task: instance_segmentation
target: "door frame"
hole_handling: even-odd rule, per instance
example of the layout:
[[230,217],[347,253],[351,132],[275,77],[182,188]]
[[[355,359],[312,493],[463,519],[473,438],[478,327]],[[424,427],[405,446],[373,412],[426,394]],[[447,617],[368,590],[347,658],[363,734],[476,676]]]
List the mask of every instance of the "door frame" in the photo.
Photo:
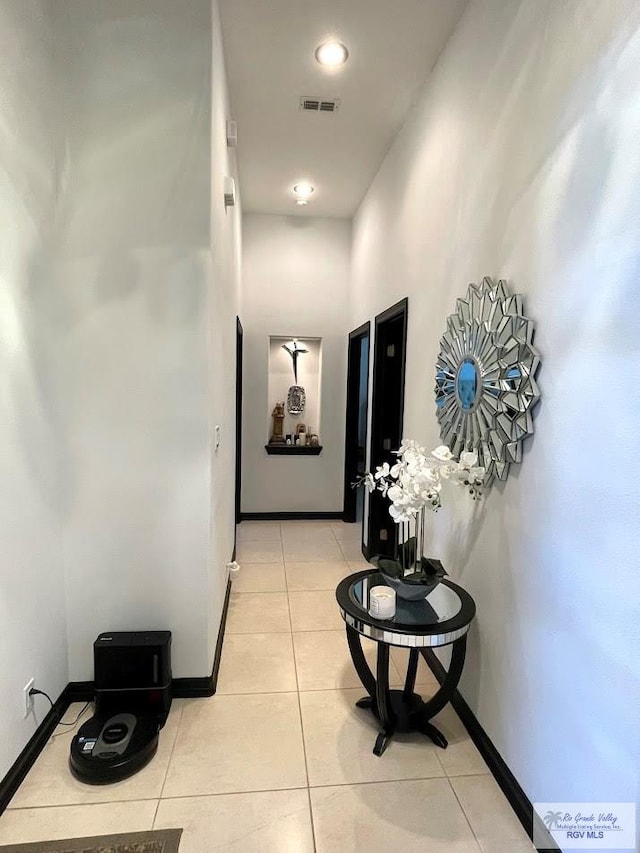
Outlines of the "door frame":
[[[408,298],[405,297],[376,316],[374,324],[375,332],[373,348],[374,354],[372,388],[371,423],[369,452],[370,468],[372,469],[381,463],[380,456],[384,453],[382,445],[384,438],[378,415],[384,403],[382,399],[382,373],[380,368],[384,355],[381,350],[382,344],[380,330],[381,326],[402,316],[403,320],[403,337],[402,350],[400,356],[400,398],[401,402],[399,416],[401,438],[403,429],[405,396],[406,360],[408,317]],[[367,528],[367,541],[363,548],[363,552],[367,558],[371,558],[370,546],[372,539],[370,501],[367,506],[366,524]]]
[[243,369],[243,326],[238,315],[236,321],[236,456],[235,479],[235,526],[241,522],[241,496],[242,474],[242,425]]
[[364,338],[369,338],[367,373],[367,389],[365,411],[365,453],[367,449],[368,437],[369,390],[371,326],[370,320],[366,322],[348,334],[348,362],[345,431],[344,499],[343,506],[343,522],[354,523],[356,519],[357,495],[356,491],[352,486],[352,474],[357,457],[359,414],[359,399],[361,364],[361,343]]

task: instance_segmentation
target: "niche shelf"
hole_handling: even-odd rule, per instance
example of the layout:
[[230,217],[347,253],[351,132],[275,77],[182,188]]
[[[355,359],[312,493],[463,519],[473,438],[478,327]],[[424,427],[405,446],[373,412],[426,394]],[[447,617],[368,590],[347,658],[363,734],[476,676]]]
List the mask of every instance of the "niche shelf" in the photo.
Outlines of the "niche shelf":
[[[273,410],[277,403],[284,403],[283,436],[295,436],[299,425],[304,423],[307,435],[319,435],[321,422],[320,407],[321,370],[322,364],[322,339],[317,337],[287,336],[268,336],[268,390],[267,431],[265,449],[268,455],[289,456],[317,456],[322,452],[322,446],[286,444],[270,444],[269,440],[273,431]],[[304,411],[300,413],[289,412],[287,406],[289,389],[296,384],[304,389],[305,396]],[[285,345],[292,350],[294,340],[299,350],[306,350],[297,357],[297,384],[294,377],[293,360]]]
[[321,445],[315,446],[302,446],[292,445],[268,444],[264,446],[268,455],[298,456],[302,456],[306,455],[310,456],[319,455],[323,449]]

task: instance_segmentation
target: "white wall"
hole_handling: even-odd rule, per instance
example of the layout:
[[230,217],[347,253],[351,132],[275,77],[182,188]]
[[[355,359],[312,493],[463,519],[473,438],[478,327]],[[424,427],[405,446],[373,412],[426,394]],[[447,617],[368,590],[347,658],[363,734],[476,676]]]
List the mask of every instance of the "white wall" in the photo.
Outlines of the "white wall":
[[[234,314],[236,282],[229,279],[237,254],[231,243],[233,211],[221,226],[218,164],[213,179],[211,161],[217,150],[211,129],[220,130],[220,92],[225,89],[217,19],[208,0],[192,0],[178,5],[168,0],[119,0],[106,3],[69,0],[57,7],[65,75],[67,143],[60,206],[60,281],[65,293],[56,309],[66,334],[60,369],[68,441],[65,542],[70,674],[73,681],[92,677],[92,641],[104,629],[167,628],[173,631],[173,667],[176,677],[203,676],[210,672],[222,596],[224,563],[231,555],[234,527],[229,525],[233,494],[216,497],[227,511],[212,523],[212,478],[233,459],[232,429],[225,428],[225,444],[212,464],[211,422],[230,395],[219,384],[223,362],[233,358],[233,324],[225,340],[215,334],[223,316]],[[212,66],[212,40],[216,39],[216,56]]]
[[51,356],[61,336],[47,310],[53,285],[50,274],[52,259],[51,243],[55,208],[56,156],[59,141],[54,64],[49,3],[32,0],[4,0],[0,6],[0,600],[0,774],[2,778],[48,710],[47,700],[37,699],[37,716],[23,720],[23,687],[31,676],[39,687],[57,697],[68,680],[66,644],[60,510],[60,481],[63,474],[60,412],[52,393]]
[[[92,641],[105,628],[170,628],[174,633],[173,658],[175,676],[204,676],[211,670],[225,587],[224,563],[231,557],[234,535],[233,497],[235,389],[235,324],[240,288],[240,207],[224,210],[223,176],[237,172],[224,138],[228,104],[217,2],[191,0],[178,6],[168,0],[55,0],[4,0],[0,7],[0,448],[0,649],[0,779],[15,759],[47,709],[38,699],[39,718],[23,720],[23,687],[29,678],[56,698],[68,680],[92,678]],[[214,455],[210,437],[215,423],[222,425],[222,445]]]
[[[213,267],[213,276],[209,320],[209,350],[210,428],[221,427],[221,441],[219,450],[211,454],[211,542],[209,568],[208,624],[209,630],[207,672],[211,671],[226,587],[225,563],[231,559],[235,537],[235,444],[236,374],[235,370],[236,318],[240,310],[241,276],[241,200],[235,152],[226,146],[226,120],[233,117],[230,112],[219,13],[217,0],[213,0],[212,8],[211,103],[211,200],[210,239]],[[224,175],[234,176],[236,182],[237,202],[236,207],[224,208]]]
[[434,365],[445,321],[469,283],[487,275],[506,278],[524,298],[526,312],[535,320],[542,363],[539,379],[543,398],[522,465],[473,509],[461,498],[433,519],[433,550],[476,599],[478,610],[461,691],[532,801],[630,801],[638,799],[640,675],[638,501],[640,352],[638,342],[640,308],[640,5],[632,0],[564,0],[478,0],[470,4],[411,117],[391,149],[354,222],[351,326],[355,326],[401,297],[410,296],[405,434],[432,446],[439,442],[433,395]]
[[[243,459],[242,508],[244,512],[300,511],[341,511],[343,506],[344,440],[346,393],[346,364],[348,324],[348,281],[351,223],[345,220],[246,214],[243,220],[243,271],[242,320],[244,329]],[[268,364],[269,336],[322,338],[321,424],[314,424],[324,449],[320,455],[293,458],[266,455],[265,416],[278,400],[268,400]]]

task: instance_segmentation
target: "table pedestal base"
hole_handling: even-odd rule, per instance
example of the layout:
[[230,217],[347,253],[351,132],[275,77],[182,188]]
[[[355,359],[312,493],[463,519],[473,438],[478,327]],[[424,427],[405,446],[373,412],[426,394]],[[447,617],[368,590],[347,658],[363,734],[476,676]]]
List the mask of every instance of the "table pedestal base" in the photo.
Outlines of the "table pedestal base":
[[450,700],[458,684],[464,663],[466,647],[466,634],[453,642],[450,666],[445,679],[435,694],[426,702],[414,692],[420,652],[417,648],[410,648],[404,690],[389,690],[389,645],[377,640],[377,656],[376,677],[374,677],[365,658],[359,633],[347,623],[346,630],[350,652],[355,668],[368,696],[358,701],[357,707],[370,709],[382,724],[373,752],[376,756],[381,756],[395,732],[418,731],[422,733],[443,749],[449,745],[444,735],[428,721],[441,711]]
[[[377,737],[373,752],[377,756],[381,756],[385,750],[393,734],[416,731],[422,733],[443,749],[448,746],[448,742],[444,735],[429,721],[427,705],[418,694],[412,693],[407,699],[403,690],[390,690],[388,694],[388,702],[393,723],[384,727]],[[370,710],[380,720],[381,716],[374,701],[369,695],[355,703],[358,708]]]

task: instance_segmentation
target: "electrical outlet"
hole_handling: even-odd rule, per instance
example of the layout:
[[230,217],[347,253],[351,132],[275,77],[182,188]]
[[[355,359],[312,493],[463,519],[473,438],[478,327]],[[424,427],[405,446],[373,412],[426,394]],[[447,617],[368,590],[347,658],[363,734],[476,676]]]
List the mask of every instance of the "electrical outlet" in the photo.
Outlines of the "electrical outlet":
[[30,690],[33,688],[35,679],[32,677],[28,682],[23,689],[24,697],[24,717],[27,718],[34,708],[34,697],[30,694]]

